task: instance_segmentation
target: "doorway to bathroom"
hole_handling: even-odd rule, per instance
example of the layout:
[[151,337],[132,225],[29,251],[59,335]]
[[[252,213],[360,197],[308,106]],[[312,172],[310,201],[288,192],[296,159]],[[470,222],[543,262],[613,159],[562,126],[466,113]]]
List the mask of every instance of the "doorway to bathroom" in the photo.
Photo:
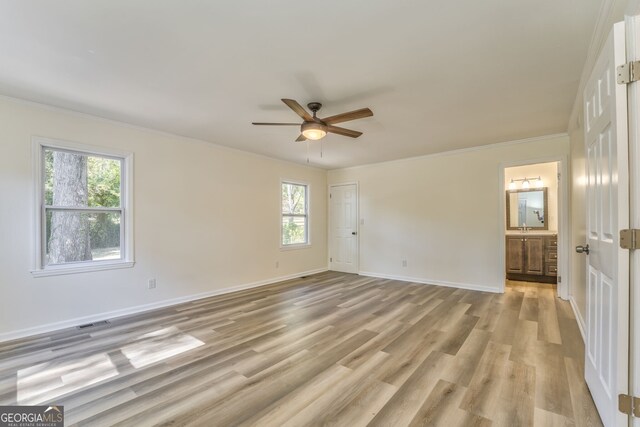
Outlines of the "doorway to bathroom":
[[504,252],[504,285],[510,287],[523,285],[554,289],[556,295],[565,299],[568,297],[564,284],[568,281],[566,263],[566,236],[567,204],[563,197],[566,192],[563,187],[563,171],[566,161],[562,158],[523,163],[501,165],[501,203],[504,220],[501,229]]

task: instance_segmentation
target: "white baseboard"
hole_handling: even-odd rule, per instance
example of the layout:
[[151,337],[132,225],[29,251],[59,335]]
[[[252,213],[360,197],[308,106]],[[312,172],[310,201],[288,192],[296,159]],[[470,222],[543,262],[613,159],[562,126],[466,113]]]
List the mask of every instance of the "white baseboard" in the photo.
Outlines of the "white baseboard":
[[80,317],[58,322],[51,323],[4,333],[0,333],[0,342],[13,340],[55,331],[88,323],[135,314],[214,296],[268,285],[279,282],[328,271],[328,267],[319,269],[311,270],[249,283],[181,297],[127,308],[88,316]]
[[428,279],[384,274],[385,273],[367,272],[362,271],[358,273],[364,276],[403,281],[429,285],[433,285],[457,288],[478,291],[496,293],[501,293],[501,289],[479,285],[464,283],[453,282],[438,280],[432,280]]
[[577,321],[578,326],[583,340],[584,343],[585,341],[585,330],[586,328],[584,320],[578,308],[574,298],[571,296],[568,298],[572,308]]

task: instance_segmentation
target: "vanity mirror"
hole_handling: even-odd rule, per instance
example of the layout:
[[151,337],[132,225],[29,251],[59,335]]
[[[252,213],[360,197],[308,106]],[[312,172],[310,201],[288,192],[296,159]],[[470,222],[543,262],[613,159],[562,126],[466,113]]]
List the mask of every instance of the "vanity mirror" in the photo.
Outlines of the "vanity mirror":
[[548,215],[547,188],[513,190],[506,191],[506,206],[507,230],[516,230],[524,227],[535,230],[548,230]]

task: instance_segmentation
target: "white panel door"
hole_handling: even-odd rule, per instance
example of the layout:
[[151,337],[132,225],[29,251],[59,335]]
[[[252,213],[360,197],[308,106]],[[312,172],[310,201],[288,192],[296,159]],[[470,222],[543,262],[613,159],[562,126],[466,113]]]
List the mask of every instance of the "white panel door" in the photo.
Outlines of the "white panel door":
[[587,164],[587,241],[588,245],[585,369],[585,378],[603,422],[606,427],[628,425],[628,418],[617,411],[618,393],[628,393],[629,262],[628,252],[619,248],[619,230],[628,226],[629,216],[628,193],[628,151],[626,86],[616,84],[616,66],[625,62],[624,22],[615,25],[599,57],[584,91],[585,137]]
[[[631,198],[630,205],[631,211],[630,228],[640,228],[640,82],[633,82],[628,87],[628,103],[630,158],[630,192]],[[631,355],[630,360],[631,366],[630,370],[633,378],[632,396],[640,396],[640,249],[631,252],[631,268],[632,273],[631,280],[632,309],[630,316],[632,320]],[[627,61],[640,61],[640,2],[636,2],[636,15],[626,17],[627,49]],[[633,427],[640,427],[640,418],[633,418]]]
[[358,205],[356,184],[350,184],[346,185],[330,186],[330,270],[352,273],[358,273],[358,216],[357,209]]

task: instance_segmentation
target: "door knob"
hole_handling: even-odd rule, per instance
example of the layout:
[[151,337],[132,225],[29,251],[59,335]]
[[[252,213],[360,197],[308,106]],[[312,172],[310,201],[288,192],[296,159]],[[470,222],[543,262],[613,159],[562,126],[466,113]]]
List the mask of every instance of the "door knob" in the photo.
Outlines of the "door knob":
[[354,235],[357,235],[357,232],[354,231],[350,234]]
[[585,253],[587,256],[589,253],[589,246],[588,244],[585,246],[580,246],[582,245],[576,246],[576,248],[575,249],[577,253]]

